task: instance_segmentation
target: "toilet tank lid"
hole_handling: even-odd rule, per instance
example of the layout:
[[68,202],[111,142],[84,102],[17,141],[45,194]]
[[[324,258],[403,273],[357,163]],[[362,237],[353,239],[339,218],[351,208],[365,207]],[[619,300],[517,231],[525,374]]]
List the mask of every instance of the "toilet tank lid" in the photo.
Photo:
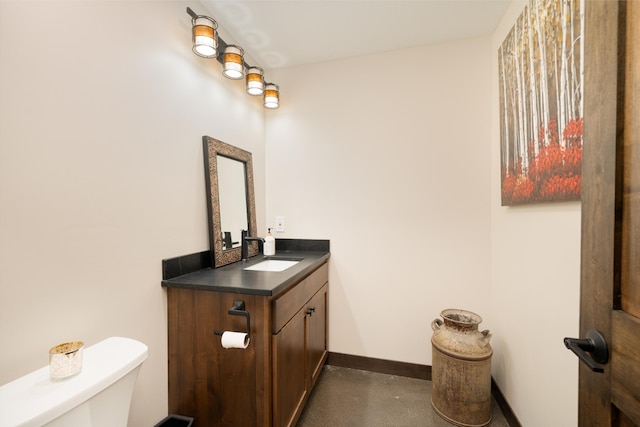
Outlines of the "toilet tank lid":
[[148,346],[131,338],[111,337],[87,348],[83,352],[83,363],[81,372],[75,376],[61,380],[51,380],[48,365],[0,387],[0,426],[38,426],[48,423],[96,395],[136,368],[148,357]]

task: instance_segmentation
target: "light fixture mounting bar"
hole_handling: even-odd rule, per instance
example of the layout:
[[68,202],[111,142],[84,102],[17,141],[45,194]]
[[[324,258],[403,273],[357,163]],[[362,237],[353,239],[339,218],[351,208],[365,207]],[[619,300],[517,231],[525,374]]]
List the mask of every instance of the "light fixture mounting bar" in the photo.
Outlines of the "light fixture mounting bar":
[[194,19],[197,19],[198,15],[189,7],[186,7],[186,10],[189,15]]

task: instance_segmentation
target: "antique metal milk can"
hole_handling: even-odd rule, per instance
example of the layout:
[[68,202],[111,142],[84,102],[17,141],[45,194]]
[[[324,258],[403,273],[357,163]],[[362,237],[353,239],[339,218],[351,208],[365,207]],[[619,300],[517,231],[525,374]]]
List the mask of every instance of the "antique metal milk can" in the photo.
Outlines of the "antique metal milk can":
[[432,339],[432,406],[440,416],[454,425],[466,427],[488,425],[491,420],[491,363],[492,349],[489,343],[491,336],[489,330],[479,331],[478,326],[482,321],[481,316],[468,311],[456,309],[446,309],[440,313],[443,320],[435,319],[432,323],[433,334]]

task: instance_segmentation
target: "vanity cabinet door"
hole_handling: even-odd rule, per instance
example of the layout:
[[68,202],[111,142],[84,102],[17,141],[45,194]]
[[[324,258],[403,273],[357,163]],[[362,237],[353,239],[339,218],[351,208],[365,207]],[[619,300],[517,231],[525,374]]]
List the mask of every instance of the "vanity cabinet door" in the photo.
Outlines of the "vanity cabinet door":
[[302,410],[308,388],[306,371],[305,342],[305,324],[306,314],[304,310],[299,310],[295,316],[276,333],[272,337],[273,365],[273,423],[274,427],[287,426],[293,426]]
[[327,347],[326,343],[327,339],[327,287],[326,283],[313,297],[308,303],[306,311],[307,337],[307,360],[309,388],[312,388],[321,372],[323,366],[327,355]]

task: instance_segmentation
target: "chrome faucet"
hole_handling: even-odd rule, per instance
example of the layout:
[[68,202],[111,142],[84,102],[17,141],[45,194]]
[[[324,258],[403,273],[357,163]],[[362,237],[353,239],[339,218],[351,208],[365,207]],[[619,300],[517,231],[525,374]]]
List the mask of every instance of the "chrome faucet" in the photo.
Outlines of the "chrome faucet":
[[241,260],[245,262],[248,258],[248,242],[251,241],[256,241],[260,242],[264,245],[265,239],[261,237],[251,237],[247,236],[247,230],[241,230]]

